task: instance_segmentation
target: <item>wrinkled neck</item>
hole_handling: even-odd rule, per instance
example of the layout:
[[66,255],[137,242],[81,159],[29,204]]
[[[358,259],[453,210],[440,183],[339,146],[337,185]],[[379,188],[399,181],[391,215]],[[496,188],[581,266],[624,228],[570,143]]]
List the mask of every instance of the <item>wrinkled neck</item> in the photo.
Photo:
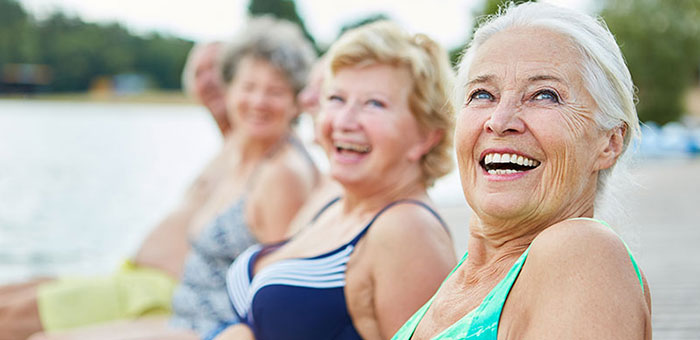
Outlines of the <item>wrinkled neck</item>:
[[578,204],[572,204],[563,208],[558,212],[549,216],[544,216],[536,212],[528,216],[515,220],[500,219],[486,216],[482,218],[476,214],[472,215],[470,222],[468,247],[470,260],[474,259],[475,263],[489,263],[496,259],[523,253],[541,232],[559,222],[576,217],[593,217],[594,210],[593,205],[594,196]]

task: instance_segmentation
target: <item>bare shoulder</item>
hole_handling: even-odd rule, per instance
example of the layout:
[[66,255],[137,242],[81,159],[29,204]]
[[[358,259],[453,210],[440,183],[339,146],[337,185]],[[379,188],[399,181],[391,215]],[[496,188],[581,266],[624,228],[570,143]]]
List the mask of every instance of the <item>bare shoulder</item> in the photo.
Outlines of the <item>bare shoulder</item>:
[[528,260],[530,266],[536,266],[546,270],[555,266],[563,270],[591,270],[595,273],[612,269],[618,272],[621,267],[632,266],[629,253],[622,239],[611,229],[594,220],[568,220],[560,222],[546,229],[537,236],[532,244]]
[[266,162],[257,170],[256,179],[256,187],[260,187],[262,192],[276,191],[282,189],[289,189],[294,190],[303,189],[303,192],[308,193],[313,187],[316,169],[296,151],[290,147],[282,153]]
[[[414,203],[403,202],[394,205],[382,213],[376,220],[368,233],[368,237],[371,243],[375,243],[384,247],[394,245],[402,247],[410,247],[411,251],[420,251],[430,245],[442,246],[449,245],[451,250],[451,239],[449,234],[436,215],[424,206]],[[416,246],[420,249],[411,248]]]
[[276,242],[282,240],[289,232],[289,225],[295,215],[309,196],[315,184],[315,168],[304,160],[288,155],[291,151],[287,149],[279,155],[269,160],[259,167],[256,171],[248,201],[246,215],[247,220],[253,234],[262,242]]
[[435,271],[442,275],[449,271],[456,263],[456,257],[451,238],[446,228],[434,214],[423,206],[413,203],[400,203],[389,208],[380,215],[368,231],[366,245],[373,259],[373,268],[384,273],[390,273],[399,270],[406,272],[430,272]]
[[650,312],[644,292],[649,290],[646,286],[643,290],[626,246],[616,233],[609,228],[591,220],[567,220],[554,225],[539,234],[532,243],[528,257],[508,299],[511,307],[517,310],[516,314],[527,315],[528,322],[519,325],[525,329],[514,327],[516,333],[527,334],[526,338],[569,338],[573,336],[615,338],[638,338],[650,329]]
[[592,281],[605,281],[607,285],[627,288],[631,292],[642,292],[638,277],[627,248],[621,238],[611,229],[595,221],[589,220],[568,220],[556,224],[543,231],[533,241],[527,261],[528,270],[536,274],[543,281],[538,283],[546,285],[560,285],[563,281],[568,283],[567,287],[572,290],[581,291],[576,288],[590,287]]

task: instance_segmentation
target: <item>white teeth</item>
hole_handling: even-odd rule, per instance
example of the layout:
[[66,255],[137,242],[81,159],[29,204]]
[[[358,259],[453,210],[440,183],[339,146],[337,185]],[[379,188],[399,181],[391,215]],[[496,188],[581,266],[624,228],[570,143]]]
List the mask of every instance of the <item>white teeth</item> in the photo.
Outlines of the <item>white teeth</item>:
[[496,170],[492,169],[487,171],[489,172],[488,173],[492,175],[501,175],[512,174],[520,172],[523,172],[521,171],[509,169],[500,169]]
[[524,157],[520,155],[512,154],[507,154],[491,153],[484,156],[484,164],[488,165],[494,163],[511,163],[531,167],[539,165],[538,161]]

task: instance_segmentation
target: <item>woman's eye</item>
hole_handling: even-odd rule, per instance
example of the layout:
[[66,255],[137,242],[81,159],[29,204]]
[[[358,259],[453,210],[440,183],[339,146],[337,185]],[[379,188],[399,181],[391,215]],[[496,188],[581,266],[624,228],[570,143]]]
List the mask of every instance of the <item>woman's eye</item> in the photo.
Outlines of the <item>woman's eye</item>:
[[550,90],[541,90],[537,92],[536,92],[534,96],[533,97],[534,100],[539,101],[545,100],[546,101],[550,101],[555,103],[559,103],[559,98],[558,96],[554,91]]
[[476,100],[493,100],[494,98],[490,93],[482,89],[474,91],[471,95],[470,94],[469,101]]
[[368,105],[379,108],[383,108],[386,106],[381,101],[373,99],[371,99],[366,102],[367,106]]
[[342,103],[344,101],[343,98],[337,95],[331,95],[328,97],[328,101],[335,102],[340,102]]

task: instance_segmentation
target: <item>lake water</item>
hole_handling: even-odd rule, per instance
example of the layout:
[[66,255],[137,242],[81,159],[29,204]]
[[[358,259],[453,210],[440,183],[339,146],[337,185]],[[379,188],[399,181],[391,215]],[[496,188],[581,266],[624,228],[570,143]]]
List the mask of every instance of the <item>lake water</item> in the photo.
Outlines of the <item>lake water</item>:
[[149,229],[176,203],[188,184],[217,150],[221,143],[217,128],[202,108],[188,105],[79,103],[11,100],[0,100],[0,282],[13,281],[32,276],[41,275],[109,272],[123,258],[134,251]]

